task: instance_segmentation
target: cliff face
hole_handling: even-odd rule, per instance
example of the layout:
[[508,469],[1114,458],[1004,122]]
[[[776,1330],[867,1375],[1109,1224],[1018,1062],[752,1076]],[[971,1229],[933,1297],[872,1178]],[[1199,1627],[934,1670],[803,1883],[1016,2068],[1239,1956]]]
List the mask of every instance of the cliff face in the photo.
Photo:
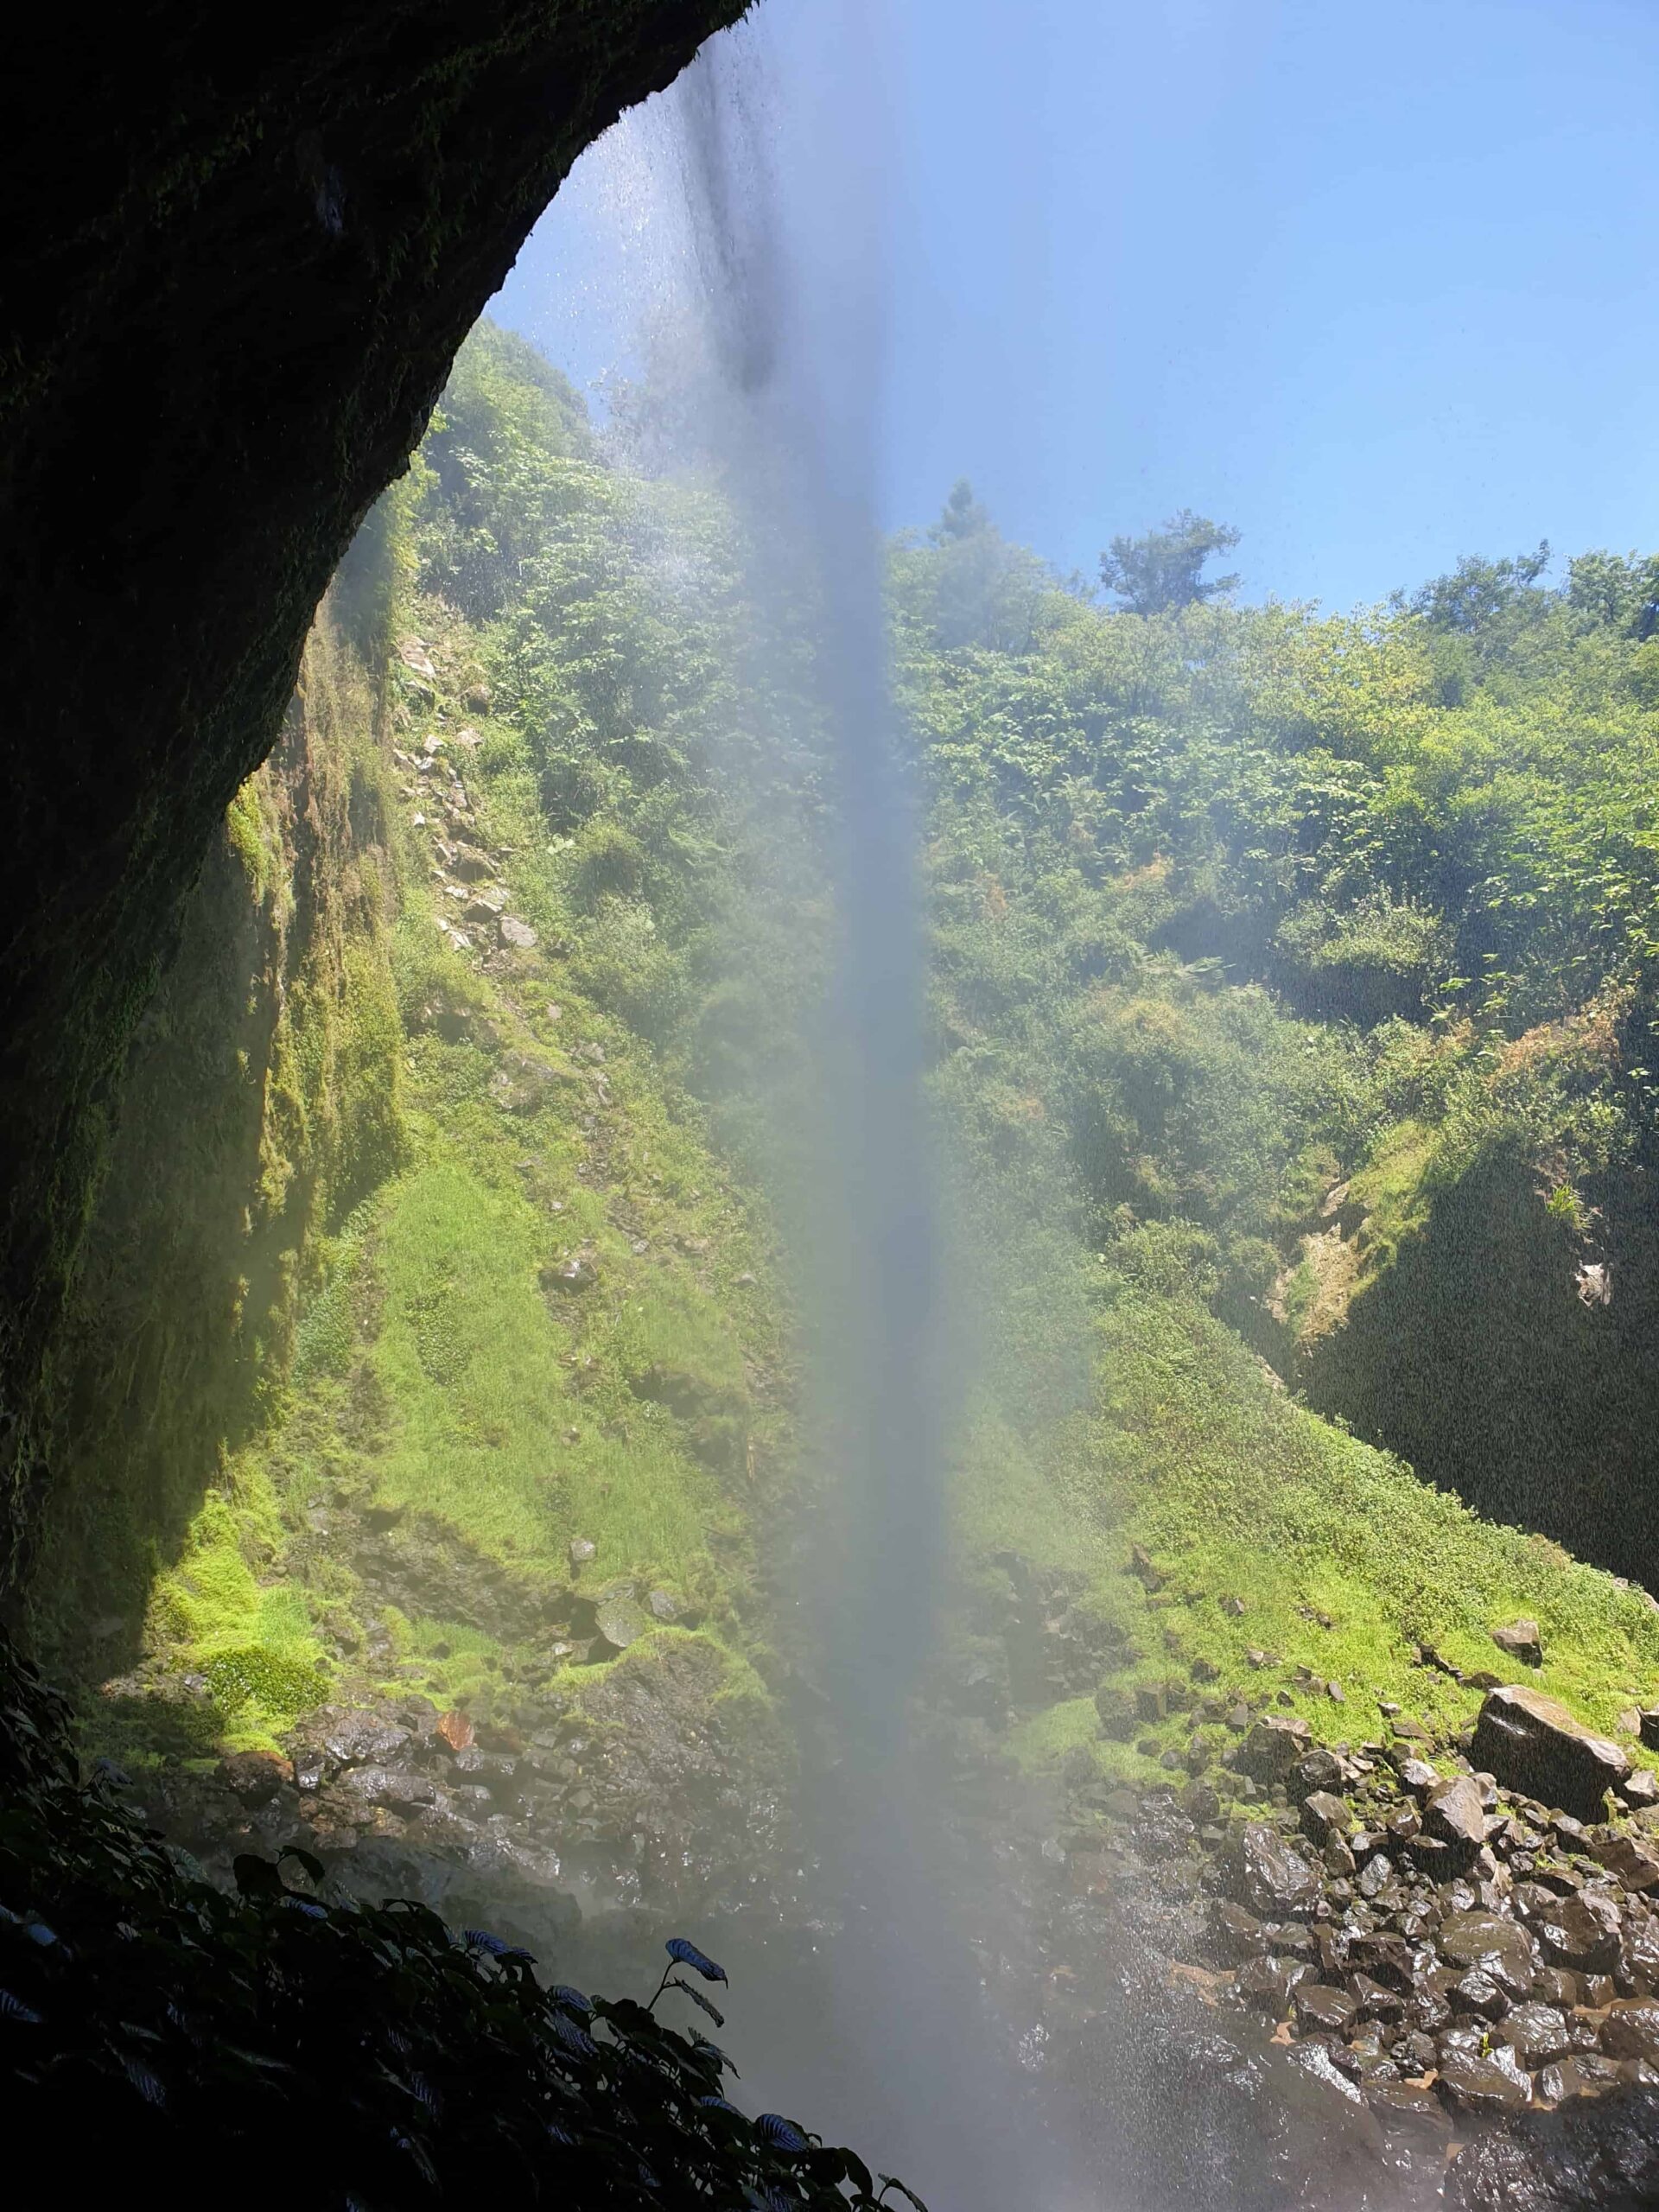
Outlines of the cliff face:
[[32,1633],[59,1666],[108,1672],[130,1663],[140,1646],[147,1589],[159,1564],[176,1558],[190,1518],[284,1386],[296,1321],[327,1230],[402,1156],[401,1037],[386,939],[398,896],[387,843],[385,729],[364,664],[340,635],[338,593],[307,645],[296,691],[272,756],[238,794],[183,904],[176,949],[135,1034],[112,1115],[106,1171],[87,1224],[76,1279],[53,1341],[36,1424],[54,1474],[35,1529],[41,1572],[29,1589]]
[[669,80],[707,35],[741,12],[734,0],[498,0],[461,10],[436,0],[300,6],[262,24],[177,0],[104,25],[94,41],[65,18],[37,15],[17,34],[0,370],[0,557],[8,582],[0,647],[9,681],[8,801],[0,826],[0,1092],[8,1137],[0,1173],[0,1580],[14,1573],[24,1515],[48,1476],[36,1411],[40,1365],[98,1173],[111,1079],[232,795],[273,742],[321,591],[369,505],[410,453],[458,345],[577,154],[623,107]]

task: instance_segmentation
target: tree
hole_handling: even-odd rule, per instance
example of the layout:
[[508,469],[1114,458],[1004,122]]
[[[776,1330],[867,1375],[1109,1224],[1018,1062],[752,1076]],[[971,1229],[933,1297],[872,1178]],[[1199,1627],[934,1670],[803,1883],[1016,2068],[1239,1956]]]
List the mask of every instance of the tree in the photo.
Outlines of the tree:
[[1471,635],[1533,593],[1552,556],[1547,539],[1533,552],[1497,561],[1465,556],[1451,574],[1431,581],[1411,596],[1408,607],[1434,628]]
[[954,485],[938,521],[929,530],[929,538],[937,545],[956,544],[988,532],[994,528],[988,510],[976,499],[969,479],[960,477]]
[[1115,536],[1100,562],[1102,582],[1132,612],[1143,615],[1166,613],[1231,594],[1241,582],[1236,573],[1208,580],[1203,576],[1204,565],[1215,555],[1230,551],[1239,543],[1241,532],[1183,508],[1161,527],[1141,537]]

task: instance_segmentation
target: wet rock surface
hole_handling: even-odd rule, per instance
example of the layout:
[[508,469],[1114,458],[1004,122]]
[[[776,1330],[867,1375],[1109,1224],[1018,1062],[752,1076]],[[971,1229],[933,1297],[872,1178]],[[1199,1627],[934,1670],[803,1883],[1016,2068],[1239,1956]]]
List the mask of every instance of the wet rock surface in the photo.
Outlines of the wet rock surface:
[[1535,1795],[1583,1820],[1594,1820],[1599,1815],[1604,1792],[1625,1782],[1630,1771],[1630,1760],[1617,1743],[1592,1734],[1559,1701],[1522,1687],[1500,1687],[1489,1693],[1478,1717],[1471,1756],[1505,1785]]

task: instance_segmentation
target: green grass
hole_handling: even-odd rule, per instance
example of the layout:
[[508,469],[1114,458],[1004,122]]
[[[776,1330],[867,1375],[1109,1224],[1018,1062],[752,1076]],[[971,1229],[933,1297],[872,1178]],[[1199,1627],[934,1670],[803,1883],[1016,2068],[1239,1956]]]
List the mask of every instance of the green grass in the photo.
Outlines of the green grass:
[[[999,1455],[982,1436],[976,1478],[963,1491],[968,1541],[990,1551],[1023,1526],[1028,1556],[1086,1573],[1089,1603],[1125,1628],[1136,1656],[1119,1678],[1128,1684],[1188,1678],[1194,1660],[1208,1661],[1218,1673],[1202,1697],[1285,1695],[1325,1741],[1376,1738],[1385,1699],[1448,1735],[1473,1719],[1481,1694],[1413,1663],[1413,1645],[1427,1642],[1459,1667],[1510,1678],[1513,1671],[1491,1639],[1491,1629],[1526,1614],[1541,1623],[1546,1664],[1526,1678],[1605,1731],[1623,1707],[1650,1701],[1659,1674],[1659,1618],[1638,1594],[1534,1535],[1489,1524],[1394,1461],[1312,1414],[1276,1388],[1239,1340],[1196,1306],[1124,1293],[1103,1316],[1096,1408],[1053,1449],[1049,1472],[1058,1498],[1039,1502],[1033,1471],[1003,1438]],[[1084,1744],[1105,1770],[1146,1777],[1152,1768],[1129,1747],[1097,1743],[1086,1699],[1026,1719],[1013,1738],[1017,1755],[1041,1764]],[[1124,1568],[1138,1541],[1168,1580],[1154,1600]],[[1186,1714],[1136,1732],[1160,1750],[1185,1741],[1194,1722]],[[1344,1703],[1296,1679],[1298,1667],[1343,1686]],[[1270,1654],[1271,1666],[1251,1665],[1251,1648]],[[1230,1596],[1245,1603],[1240,1617],[1222,1610]]]
[[[153,1587],[147,1624],[151,1645],[205,1676],[222,1720],[224,1746],[231,1751],[274,1748],[276,1736],[326,1695],[331,1675],[304,1591],[268,1572],[282,1549],[283,1530],[274,1491],[263,1470],[245,1463],[224,1488],[211,1492],[191,1523],[181,1557]],[[263,1578],[255,1569],[261,1557],[268,1570]]]

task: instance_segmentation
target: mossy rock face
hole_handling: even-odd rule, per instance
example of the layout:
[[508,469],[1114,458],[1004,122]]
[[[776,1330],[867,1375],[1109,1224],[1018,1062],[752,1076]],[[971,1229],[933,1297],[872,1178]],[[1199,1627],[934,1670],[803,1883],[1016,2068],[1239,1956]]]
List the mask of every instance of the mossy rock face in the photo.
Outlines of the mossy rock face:
[[[491,4],[457,15],[350,0],[327,14],[266,24],[251,62],[240,26],[204,27],[199,10],[168,4],[111,29],[93,72],[67,54],[49,17],[31,20],[13,57],[41,93],[15,130],[11,342],[0,352],[0,401],[10,460],[0,496],[0,560],[9,582],[0,640],[13,731],[0,842],[0,905],[8,957],[0,990],[0,1094],[9,1137],[0,1173],[0,1401],[5,1404],[2,1580],[12,1580],[51,1465],[38,1394],[43,1359],[79,1240],[126,1046],[229,801],[276,739],[316,603],[369,505],[412,449],[457,347],[577,154],[629,104],[669,81],[708,35],[741,13],[739,0],[627,0],[582,10]],[[372,631],[387,594],[371,544],[353,575],[361,631]],[[273,317],[305,339],[301,351],[270,344]]]

